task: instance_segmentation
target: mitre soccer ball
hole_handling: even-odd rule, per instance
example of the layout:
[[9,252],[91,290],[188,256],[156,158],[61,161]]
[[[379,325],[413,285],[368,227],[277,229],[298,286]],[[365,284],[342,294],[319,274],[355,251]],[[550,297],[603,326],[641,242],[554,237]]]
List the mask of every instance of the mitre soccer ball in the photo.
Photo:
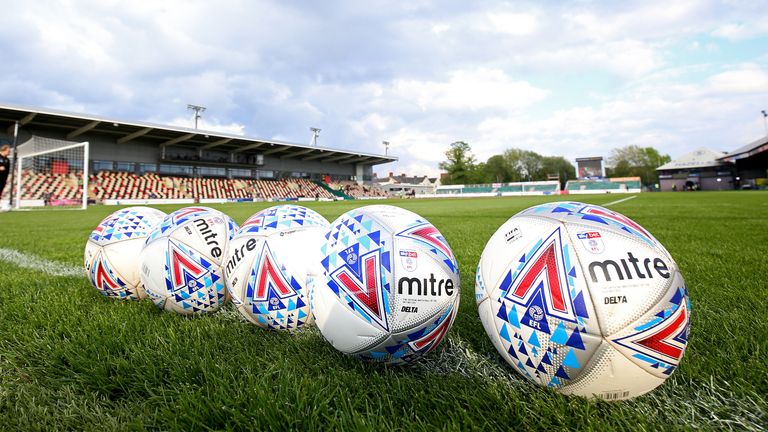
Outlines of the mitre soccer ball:
[[434,226],[415,213],[394,206],[372,205],[349,211],[332,223],[322,250],[323,275],[316,280],[311,300],[317,326],[325,338],[337,349],[346,354],[389,364],[403,364],[416,360],[435,348],[443,338],[453,323],[459,304],[459,272],[455,258],[446,240]]
[[320,274],[320,250],[329,227],[328,221],[315,211],[298,205],[280,205],[260,211],[245,221],[229,244],[225,264],[225,281],[233,302],[243,316],[260,327],[283,330],[294,330],[312,323],[306,279]]
[[155,226],[161,222],[166,214],[153,208],[139,206],[126,208],[115,212],[103,219],[90,235],[85,247],[84,258],[85,270],[92,285],[103,295],[112,298],[138,300],[146,297],[139,275],[139,254],[147,237]]
[[229,241],[237,230],[237,226],[231,218],[220,211],[204,207],[187,207],[171,213],[155,228],[147,239],[140,256],[141,270],[141,279],[149,298],[161,309],[188,315],[217,311],[228,299],[223,279],[223,270],[224,254]]
[[517,214],[502,225],[490,239],[481,257],[476,276],[476,296],[480,317],[488,335],[503,358],[529,380],[564,393],[611,400],[628,399],[648,392],[660,385],[677,367],[684,353],[689,336],[690,306],[686,285],[675,262],[665,248],[647,231],[627,217],[599,206],[572,202],[557,202],[532,207]]

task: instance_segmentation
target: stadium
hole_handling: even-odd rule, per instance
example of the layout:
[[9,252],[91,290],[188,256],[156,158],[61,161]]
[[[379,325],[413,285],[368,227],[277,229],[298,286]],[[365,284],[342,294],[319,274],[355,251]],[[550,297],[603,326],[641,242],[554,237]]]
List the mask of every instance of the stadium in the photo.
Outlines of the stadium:
[[[699,181],[704,189],[727,189],[705,193],[644,193],[639,177],[606,178],[601,156],[580,159],[578,179],[483,184],[441,185],[438,179],[390,175],[383,179],[374,178],[373,167],[399,160],[395,156],[364,153],[4,104],[0,109],[1,141],[18,145],[14,188],[7,187],[2,199],[19,210],[0,213],[0,424],[6,429],[109,429],[418,430],[511,429],[535,430],[706,429],[763,430],[768,421],[768,384],[763,352],[768,352],[768,303],[761,300],[768,273],[764,247],[768,242],[768,221],[761,210],[768,202],[764,191],[736,191],[732,181],[716,181],[726,173],[758,188],[765,173],[765,140],[760,140],[726,154],[699,151],[659,168],[662,190],[685,190],[687,181]],[[364,362],[335,350],[315,327],[291,333],[265,330],[247,322],[230,302],[218,312],[193,318],[160,311],[149,301],[120,301],[98,294],[83,273],[83,248],[94,228],[117,209],[146,204],[168,213],[196,204],[209,206],[244,224],[259,211],[293,200],[330,220],[370,204],[389,204],[415,212],[437,226],[456,256],[459,300],[453,326],[436,349],[410,366],[394,367]],[[532,206],[575,200],[604,207],[637,221],[666,246],[685,279],[691,298],[691,338],[679,367],[657,390],[629,401],[611,403],[563,395],[533,384],[502,359],[479,318],[475,292],[479,260],[489,237],[513,215]],[[598,261],[606,276],[630,277],[631,261]],[[645,262],[646,274],[664,275],[665,265]],[[422,285],[415,277],[407,289],[422,293]],[[511,230],[505,237],[513,242],[523,230]],[[520,340],[521,350],[535,342]],[[87,210],[60,211],[67,207]]]
[[[88,142],[88,153],[63,151],[41,154],[22,168],[17,184],[20,206],[40,206],[43,201],[62,204],[83,199],[84,193],[91,202],[107,203],[181,203],[235,200],[326,199],[377,196],[376,191],[369,193],[358,185],[371,182],[373,166],[398,160],[393,157],[222,134],[214,132],[125,121],[39,109],[0,106],[0,121],[6,134],[0,137],[4,142],[13,142],[15,124],[19,126],[17,140],[22,157],[26,143],[30,150],[26,153],[39,153],[42,145],[47,150],[83,142]],[[10,187],[3,196],[9,200]],[[84,167],[89,177],[83,181]],[[82,166],[85,158],[89,166]]]
[[[0,105],[1,142],[18,145],[17,173],[3,192],[2,201],[9,207],[12,196],[15,207],[66,206],[85,206],[89,203],[110,204],[174,204],[296,200],[378,199],[411,195],[419,198],[512,196],[599,193],[632,193],[641,191],[640,178],[634,177],[609,179],[592,174],[569,180],[564,187],[557,180],[467,185],[441,185],[439,180],[391,175],[385,179],[374,179],[374,166],[397,161],[397,157],[232,135],[208,131],[113,119],[39,108]],[[579,172],[596,169],[604,174],[602,158],[586,158],[579,162]]]

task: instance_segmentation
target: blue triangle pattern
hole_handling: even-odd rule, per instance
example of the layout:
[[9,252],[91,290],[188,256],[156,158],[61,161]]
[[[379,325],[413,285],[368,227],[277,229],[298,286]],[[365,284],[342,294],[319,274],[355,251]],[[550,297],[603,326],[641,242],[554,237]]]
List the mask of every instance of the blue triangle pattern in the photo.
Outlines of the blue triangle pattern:
[[562,321],[561,321],[553,333],[550,339],[553,342],[561,345],[565,345],[568,339],[567,331]]
[[519,347],[518,352],[522,354],[527,356],[528,354],[528,353],[525,347],[525,344],[521,341],[519,345]]
[[592,221],[603,224],[608,225],[608,222],[607,222],[602,218],[594,215],[586,214],[582,216],[583,221],[584,220]]
[[581,338],[579,330],[576,328],[568,339],[565,345],[582,350],[586,349],[585,348],[582,338]]
[[577,358],[576,357],[573,350],[569,350],[564,359],[562,363],[562,364],[571,368],[576,368],[574,369],[580,368],[580,365]]
[[509,311],[508,316],[509,320],[508,322],[515,327],[519,329],[521,328],[516,307],[515,305],[512,305],[512,309]]
[[512,357],[519,360],[518,356],[516,351],[512,345],[510,345],[509,349],[508,347],[508,352],[511,356]]
[[507,315],[505,303],[502,302],[496,316],[507,322],[509,322]]
[[507,328],[508,327],[504,324],[502,324],[502,328],[500,332],[499,333],[500,337],[508,342],[512,343],[511,342]]
[[528,344],[529,344],[535,347],[541,347],[539,340],[537,336],[537,331],[536,333],[535,331],[531,333],[531,335],[528,340]]
[[574,299],[573,303],[574,307],[574,311],[577,317],[589,318],[589,314],[588,314],[584,299],[583,292],[579,292]]
[[512,275],[511,271],[512,270],[508,271],[501,283],[499,288],[504,292],[502,295],[506,295],[504,294],[510,289],[512,281]]

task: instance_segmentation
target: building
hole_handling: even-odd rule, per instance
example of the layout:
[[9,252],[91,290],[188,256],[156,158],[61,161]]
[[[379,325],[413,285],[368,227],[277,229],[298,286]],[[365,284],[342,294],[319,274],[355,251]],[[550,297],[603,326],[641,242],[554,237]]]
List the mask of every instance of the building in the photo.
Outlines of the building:
[[733,165],[721,160],[726,153],[702,148],[684,155],[679,158],[657,168],[661,191],[706,190],[729,190],[735,188],[735,171]]
[[724,155],[719,160],[734,167],[737,175],[735,186],[744,189],[753,189],[758,188],[763,189],[768,188],[768,136],[750,143]]
[[89,163],[90,172],[107,171],[131,172],[140,175],[146,173],[187,177],[261,179],[300,178],[319,180],[352,180],[359,183],[372,180],[374,165],[397,161],[396,157],[349,150],[343,150],[187,128],[107,118],[93,115],[72,113],[47,109],[0,104],[0,141],[12,142],[15,124],[19,125],[18,144],[24,143],[34,136],[77,142],[89,141],[90,150]]
[[768,188],[768,136],[726,153],[703,148],[684,155],[677,159],[657,168],[661,191],[757,189],[763,189]]
[[377,178],[374,180],[377,185],[391,195],[429,195],[435,193],[435,188],[441,184],[439,178],[430,178],[427,176],[408,176],[404,173],[398,176],[391,172],[387,177]]

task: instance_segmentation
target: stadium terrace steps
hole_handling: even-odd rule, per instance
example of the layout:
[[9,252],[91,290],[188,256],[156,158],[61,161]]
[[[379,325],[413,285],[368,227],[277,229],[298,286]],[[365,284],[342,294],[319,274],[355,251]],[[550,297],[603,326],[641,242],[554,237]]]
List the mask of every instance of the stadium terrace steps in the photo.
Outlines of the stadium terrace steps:
[[[101,171],[89,176],[89,198],[99,201],[106,200],[149,199],[241,199],[252,198],[271,199],[310,198],[333,199],[335,195],[308,179],[255,180],[238,179],[206,178],[162,177],[154,173],[139,175],[133,173]],[[71,199],[82,198],[77,173],[61,174],[47,173],[23,170],[22,177],[21,199],[29,200],[58,199]],[[6,187],[3,196],[8,196],[10,187]]]

